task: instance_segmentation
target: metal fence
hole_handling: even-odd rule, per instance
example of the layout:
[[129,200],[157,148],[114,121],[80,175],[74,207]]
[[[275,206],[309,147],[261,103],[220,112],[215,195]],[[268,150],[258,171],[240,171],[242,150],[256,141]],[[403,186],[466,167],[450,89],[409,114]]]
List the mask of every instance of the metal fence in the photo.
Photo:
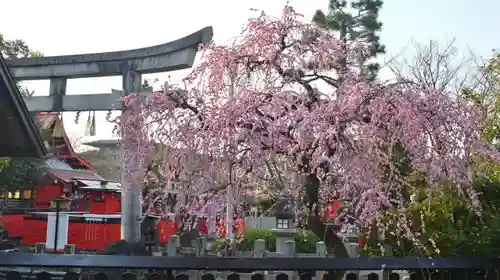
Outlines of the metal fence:
[[[343,276],[347,280],[359,279],[357,273],[350,273],[344,276],[343,271],[382,271],[382,277],[375,273],[368,275],[368,280],[395,280],[400,279],[399,274],[392,273],[393,270],[406,270],[411,272],[409,279],[499,279],[500,259],[480,258],[467,259],[463,258],[398,258],[394,257],[376,258],[298,258],[248,258],[188,257],[121,256],[73,255],[40,255],[17,253],[5,253],[0,256],[0,267],[6,280],[18,280],[29,278],[40,280],[62,279],[69,280],[83,279],[106,280],[135,280],[139,279],[156,280],[199,280],[240,280],[244,279],[253,280],[311,280],[316,277],[326,280],[337,280]],[[28,268],[33,268],[31,277],[22,271]],[[277,272],[273,275],[268,275],[268,271]]]

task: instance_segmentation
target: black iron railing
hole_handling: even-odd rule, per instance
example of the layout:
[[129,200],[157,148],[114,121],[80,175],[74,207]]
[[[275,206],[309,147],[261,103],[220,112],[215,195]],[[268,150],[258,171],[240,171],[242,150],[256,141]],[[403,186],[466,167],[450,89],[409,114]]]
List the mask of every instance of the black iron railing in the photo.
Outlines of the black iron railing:
[[500,259],[492,258],[397,258],[393,257],[379,258],[279,258],[228,258],[206,257],[154,257],[132,256],[62,255],[39,255],[16,253],[6,253],[0,255],[0,277],[9,280],[33,279],[42,280],[72,280],[81,279],[110,280],[135,280],[139,279],[154,280],[187,280],[191,279],[212,280],[218,279],[223,280],[289,280],[293,279],[308,280],[316,279],[335,280],[343,277],[347,280],[363,279],[372,280],[381,279],[394,280],[406,278],[413,279],[500,279]]

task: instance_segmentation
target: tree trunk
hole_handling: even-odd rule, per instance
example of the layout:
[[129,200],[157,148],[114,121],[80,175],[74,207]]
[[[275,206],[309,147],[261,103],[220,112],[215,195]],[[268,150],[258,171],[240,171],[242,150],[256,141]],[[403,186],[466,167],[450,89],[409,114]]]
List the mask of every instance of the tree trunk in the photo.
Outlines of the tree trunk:
[[318,195],[320,184],[318,177],[313,173],[305,177],[304,187],[306,196],[305,200],[307,203],[309,211],[307,222],[308,227],[317,237],[322,238],[324,242],[328,252],[333,252],[336,257],[349,257],[348,252],[342,241],[336,233],[332,232],[327,234],[327,227],[325,223],[320,219],[317,209],[313,206],[318,203],[319,199]]
[[308,227],[313,233],[324,241],[326,247],[328,252],[332,252],[335,257],[349,257],[348,252],[342,241],[338,235],[332,232],[331,234],[326,232],[327,228],[324,222],[320,220],[319,216],[313,215],[309,215],[307,221]]
[[[307,227],[318,237],[324,241],[327,253],[333,253],[335,257],[350,257],[347,250],[339,236],[333,232],[329,233],[327,231],[328,229],[326,224],[320,219],[318,208],[313,206],[319,202],[319,192],[320,182],[316,174],[313,173],[306,176],[303,186],[305,190],[305,198],[309,211],[307,219]],[[337,271],[331,271],[335,273],[336,279],[343,279],[346,272],[345,270],[339,270]]]

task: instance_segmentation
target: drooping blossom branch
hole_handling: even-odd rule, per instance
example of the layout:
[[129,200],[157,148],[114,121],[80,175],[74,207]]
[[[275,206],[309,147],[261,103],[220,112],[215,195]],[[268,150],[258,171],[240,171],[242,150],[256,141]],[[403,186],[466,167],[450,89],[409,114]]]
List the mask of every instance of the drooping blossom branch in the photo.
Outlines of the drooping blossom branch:
[[[409,199],[403,193],[413,185],[410,174],[401,171],[401,161],[407,162],[412,174],[419,174],[430,189],[446,184],[455,186],[477,207],[475,191],[472,187],[470,156],[477,155],[498,161],[500,157],[497,151],[481,140],[479,135],[483,122],[480,112],[472,104],[462,101],[446,92],[428,89],[412,84],[385,85],[376,80],[364,76],[357,58],[366,55],[367,50],[364,44],[344,42],[337,39],[335,34],[303,21],[302,17],[293,8],[286,6],[280,19],[263,14],[249,20],[247,27],[232,45],[207,44],[201,48],[202,58],[185,79],[186,89],[181,91],[168,86],[142,100],[133,95],[127,97],[127,104],[134,108],[133,114],[143,121],[141,127],[125,124],[126,132],[133,134],[138,143],[147,144],[146,138],[157,140],[172,149],[166,152],[164,170],[184,182],[182,191],[192,197],[209,194],[222,206],[223,196],[228,181],[226,159],[231,158],[234,181],[230,182],[242,190],[255,188],[255,171],[264,166],[271,155],[278,155],[294,163],[295,171],[303,174],[304,182],[292,182],[288,187],[298,200],[304,199],[310,212],[318,213],[315,208],[320,200],[335,196],[357,198],[355,216],[361,226],[369,226],[380,219],[387,209],[405,210]],[[401,219],[400,228],[410,234],[411,230],[405,219]],[[344,68],[339,72],[340,60]]]

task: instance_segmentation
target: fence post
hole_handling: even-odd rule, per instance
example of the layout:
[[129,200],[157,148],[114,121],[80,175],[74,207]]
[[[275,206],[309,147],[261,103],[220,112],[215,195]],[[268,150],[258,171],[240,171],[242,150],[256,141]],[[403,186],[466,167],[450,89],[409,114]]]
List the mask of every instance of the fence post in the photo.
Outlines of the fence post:
[[[296,245],[294,240],[288,240],[286,241],[285,242],[285,253],[287,257],[292,257],[292,258],[296,256]],[[289,277],[289,279],[294,279],[297,273],[294,271],[287,271],[286,273]]]
[[46,243],[37,243],[35,249],[35,254],[45,254],[46,252]]
[[[254,242],[253,258],[262,258],[265,256],[266,246],[265,240],[261,239],[257,239]],[[255,271],[254,274],[261,273],[267,276],[268,272],[266,271]],[[225,275],[225,278],[227,278],[227,275]]]
[[[384,255],[388,257],[392,257],[393,255],[392,246],[389,244],[384,244],[383,247],[384,251]],[[388,269],[383,269],[382,272],[382,280],[389,280],[389,277],[392,272],[392,270]]]
[[[174,257],[177,255],[177,250],[179,246],[179,236],[177,235],[173,235],[169,237],[167,244],[167,250],[163,252],[162,253],[163,256]],[[173,270],[170,269],[166,271],[167,277],[167,279],[174,279],[174,275],[177,273]]]
[[163,252],[164,257],[165,255],[171,257],[176,256],[177,252],[179,237],[180,236],[174,235],[173,235],[169,237],[167,245],[167,249],[166,252]]
[[[74,255],[76,252],[76,245],[72,244],[66,244],[64,247],[64,254],[67,255]],[[80,269],[71,268],[67,268],[66,271],[69,272],[76,272],[80,270]]]
[[206,251],[206,240],[204,236],[203,236],[196,238],[195,249],[196,255],[197,257],[202,256],[204,256]]
[[265,240],[261,239],[256,239],[254,243],[254,247],[253,256],[257,258],[261,258],[264,257],[266,248],[265,249],[266,243],[265,245]]
[[351,242],[348,242],[344,243],[346,247],[348,254],[350,258],[355,258],[359,257],[359,252],[358,243]]
[[73,244],[66,244],[64,247],[64,254],[69,255],[74,255],[76,252],[76,246]]
[[[322,241],[318,241],[316,244],[316,256],[319,258],[325,258],[326,256],[327,251],[326,250],[326,246],[324,242]],[[316,279],[321,279],[319,278],[327,272],[324,271],[316,271]]]
[[[196,239],[195,246],[195,252],[197,257],[200,257],[205,256],[206,250],[206,241],[205,236],[201,236]],[[201,270],[197,270],[195,274],[196,275],[195,279],[201,279],[202,272],[200,271]],[[203,272],[203,273],[207,273],[205,272]]]
[[[358,242],[352,242],[354,241],[351,236],[351,238],[345,238],[343,243],[346,248],[347,251],[350,258],[358,258],[359,256],[359,247]],[[359,270],[355,270],[353,271],[346,271],[346,273],[354,273],[357,277],[358,280],[360,277],[360,272]]]
[[295,257],[296,253],[296,245],[294,240],[289,240],[285,241],[285,254],[290,257]]

